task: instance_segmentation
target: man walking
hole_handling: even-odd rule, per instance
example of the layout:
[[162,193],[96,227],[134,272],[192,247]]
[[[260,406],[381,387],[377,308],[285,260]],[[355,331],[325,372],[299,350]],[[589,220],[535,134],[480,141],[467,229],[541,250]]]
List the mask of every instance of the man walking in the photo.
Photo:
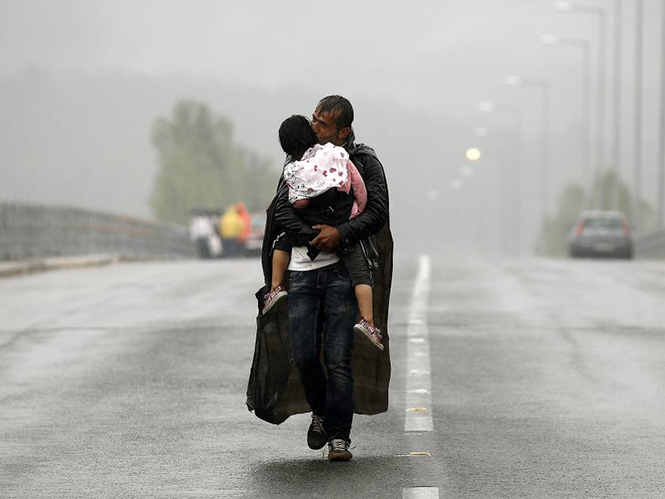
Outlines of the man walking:
[[[289,266],[289,289],[287,330],[290,356],[299,376],[307,405],[296,403],[289,392],[287,379],[276,385],[282,393],[266,393],[264,388],[252,390],[252,376],[248,393],[248,406],[264,419],[277,423],[308,406],[312,412],[312,420],[307,435],[309,448],[319,449],[328,444],[330,461],[348,461],[353,457],[349,450],[353,413],[374,414],[387,410],[388,387],[390,368],[387,328],[387,318],[392,272],[392,242],[388,219],[388,192],[383,168],[371,147],[356,144],[352,128],[353,108],[348,100],[340,96],[330,96],[321,100],[314,111],[312,127],[321,144],[330,143],[345,147],[365,182],[368,195],[366,209],[360,215],[337,227],[322,225],[307,227],[288,203],[288,188],[281,178],[276,199],[268,210],[268,230],[274,221],[284,231],[300,236],[303,246],[294,248]],[[338,254],[358,242],[362,244],[375,280],[374,301],[375,321],[384,334],[385,351],[354,343],[353,328],[357,313],[357,304],[349,275]],[[264,243],[264,271],[266,282],[270,283],[269,249],[277,231],[273,226],[266,232]],[[282,332],[279,319],[261,317],[257,345],[262,335],[272,331]],[[314,261],[309,258],[304,243],[309,242],[320,251]],[[252,373],[255,382],[261,371],[261,356],[256,355]],[[267,404],[258,404],[257,394],[262,395]],[[283,372],[282,366],[272,366],[274,372]],[[321,363],[321,350],[325,367]]]

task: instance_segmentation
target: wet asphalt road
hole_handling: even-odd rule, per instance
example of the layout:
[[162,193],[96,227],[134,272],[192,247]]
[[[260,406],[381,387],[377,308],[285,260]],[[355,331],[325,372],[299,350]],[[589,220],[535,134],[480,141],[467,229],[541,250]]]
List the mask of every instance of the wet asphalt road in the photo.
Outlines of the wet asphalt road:
[[[407,320],[418,258],[397,259],[391,313],[393,372],[390,412],[380,416],[355,418],[353,434],[354,461],[329,464],[320,451],[309,451],[304,440],[309,416],[295,416],[277,428],[258,420],[243,405],[253,346],[256,305],[253,295],[261,280],[258,261],[145,263],[52,272],[0,280],[0,497],[43,498],[66,497],[401,498],[404,487],[436,487],[441,498],[590,497],[665,497],[665,262],[511,260],[433,260],[431,288],[427,309],[432,365],[433,433],[404,433],[405,412]],[[431,457],[404,457],[414,451],[430,452]]]

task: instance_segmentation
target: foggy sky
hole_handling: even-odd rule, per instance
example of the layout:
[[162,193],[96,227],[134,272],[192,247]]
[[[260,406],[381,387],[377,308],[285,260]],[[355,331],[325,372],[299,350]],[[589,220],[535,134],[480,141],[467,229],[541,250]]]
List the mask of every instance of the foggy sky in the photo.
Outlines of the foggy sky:
[[[521,106],[524,111],[524,156],[527,197],[535,202],[536,167],[528,167],[538,156],[539,101],[537,91],[505,87],[501,82],[505,73],[549,80],[552,90],[552,206],[557,191],[565,182],[579,180],[580,56],[574,50],[540,45],[542,33],[587,38],[592,42],[593,100],[595,109],[597,34],[596,17],[555,12],[549,0],[467,0],[398,2],[376,1],[320,3],[309,0],[238,1],[200,0],[193,2],[170,0],[136,1],[0,0],[0,83],[14,82],[28,71],[47,74],[62,84],[90,86],[110,75],[119,82],[142,81],[130,88],[162,81],[161,100],[134,121],[136,143],[125,156],[126,161],[156,162],[149,140],[149,126],[158,114],[168,114],[170,98],[212,96],[212,88],[245,89],[264,99],[284,100],[296,108],[289,112],[309,114],[317,97],[336,92],[350,98],[357,106],[357,127],[376,144],[386,135],[394,136],[400,123],[389,123],[391,114],[413,118],[408,130],[398,130],[407,149],[413,136],[426,136],[431,148],[429,171],[437,170],[436,184],[443,186],[458,176],[465,148],[478,142],[470,132],[479,124],[503,133],[510,124],[498,117],[484,116],[476,110],[480,100]],[[655,184],[661,56],[661,1],[645,0],[644,61],[644,182],[646,198],[655,203]],[[0,123],[0,149],[3,184],[0,198],[15,197],[34,201],[19,171],[30,163],[28,152],[7,143],[14,123],[29,114],[29,104],[7,102]],[[634,58],[634,2],[623,0],[622,175],[631,179]],[[238,139],[249,144],[261,139],[256,148],[279,157],[279,150],[261,127],[261,108],[234,109],[230,102],[225,109],[236,122]],[[93,136],[96,127],[76,126],[69,137],[62,131],[61,147],[72,147],[83,131]],[[609,15],[608,68],[611,72],[613,2],[588,1],[583,4],[606,6]],[[150,186],[147,180],[137,188],[132,213],[146,215],[148,211],[137,208],[146,200]],[[607,119],[611,119],[611,81],[607,88]],[[610,149],[610,122],[605,124],[607,157]],[[218,109],[226,107],[221,96],[217,96]],[[91,164],[90,181],[97,179]],[[85,202],[93,207],[95,195]],[[419,118],[427,130],[417,128]],[[2,156],[5,149],[13,151],[10,156]],[[93,153],[85,161],[95,163]],[[100,203],[107,208],[117,205]]]
[[[417,1],[407,7],[402,3],[372,0],[359,2],[344,0],[324,6],[307,0],[264,1],[170,0],[71,1],[1,0],[0,5],[0,75],[31,65],[60,70],[115,70],[155,75],[174,74],[244,83],[263,88],[295,87],[328,89],[380,98],[396,99],[406,105],[454,107],[453,102],[475,103],[482,93],[496,93],[495,85],[506,72],[549,78],[556,85],[566,86],[561,74],[576,71],[575,55],[541,46],[538,39],[543,32],[588,38],[596,44],[597,24],[594,16],[556,13],[548,0],[485,0]],[[660,37],[659,0],[646,0],[645,51],[647,63],[646,86],[657,87]],[[623,2],[625,80],[632,78],[633,2]],[[613,1],[577,3],[606,6],[611,20]]]

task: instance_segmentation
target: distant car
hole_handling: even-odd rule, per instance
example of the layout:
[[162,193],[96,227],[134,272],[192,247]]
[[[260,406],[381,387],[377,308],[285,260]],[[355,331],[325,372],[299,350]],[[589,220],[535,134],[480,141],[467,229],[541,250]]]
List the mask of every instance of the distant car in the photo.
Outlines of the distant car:
[[586,211],[581,213],[569,234],[569,256],[574,257],[609,257],[629,259],[633,258],[633,242],[629,225],[626,218],[622,213],[614,211]]
[[263,212],[251,214],[251,230],[248,238],[245,243],[245,256],[260,256],[261,254],[266,221],[266,214]]

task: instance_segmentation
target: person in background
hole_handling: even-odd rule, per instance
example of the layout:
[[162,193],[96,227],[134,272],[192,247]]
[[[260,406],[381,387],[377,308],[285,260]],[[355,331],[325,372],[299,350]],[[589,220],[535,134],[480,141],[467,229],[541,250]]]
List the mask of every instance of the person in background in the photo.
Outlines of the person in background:
[[210,238],[215,236],[215,232],[210,219],[204,212],[199,211],[195,211],[189,225],[190,240],[193,240],[196,246],[197,254],[201,259],[208,259],[211,255],[209,242]]
[[236,210],[242,221],[242,231],[238,239],[238,248],[239,254],[244,254],[245,245],[249,236],[251,232],[251,217],[244,203],[240,202],[235,204]]
[[219,227],[219,231],[222,241],[222,247],[224,248],[223,257],[232,258],[239,256],[240,250],[240,246],[239,239],[243,233],[244,227],[242,218],[238,212],[236,205],[231,205],[220,219]]

